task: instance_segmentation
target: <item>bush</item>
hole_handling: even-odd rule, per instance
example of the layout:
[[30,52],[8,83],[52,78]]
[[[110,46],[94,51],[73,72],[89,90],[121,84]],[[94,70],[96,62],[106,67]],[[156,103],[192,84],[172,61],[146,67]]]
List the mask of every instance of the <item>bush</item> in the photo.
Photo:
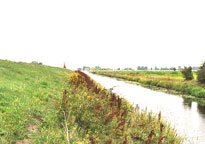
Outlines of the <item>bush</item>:
[[205,90],[200,90],[202,91],[199,91],[198,97],[201,98],[205,98]]
[[139,82],[140,78],[136,78],[136,81]]
[[197,72],[197,78],[200,83],[205,83],[205,61],[200,67],[198,71]]
[[42,65],[43,63],[42,62],[32,61],[31,64],[37,64]]
[[181,70],[181,74],[182,73],[184,78],[187,80],[192,80],[193,78],[192,68],[190,65],[187,69],[187,67],[183,67],[185,68]]
[[160,82],[157,80],[153,80],[151,83],[151,85],[156,86],[158,86],[156,85]]

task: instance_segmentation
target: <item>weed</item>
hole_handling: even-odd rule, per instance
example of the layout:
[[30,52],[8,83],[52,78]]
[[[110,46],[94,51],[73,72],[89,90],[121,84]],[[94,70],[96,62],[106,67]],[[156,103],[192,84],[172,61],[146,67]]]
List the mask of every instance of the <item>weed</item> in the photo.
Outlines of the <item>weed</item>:
[[[65,90],[62,101],[61,110],[67,113],[67,125],[70,126],[68,131],[70,138],[71,143],[76,141],[84,143],[88,142],[93,144],[96,143],[104,143],[108,144],[115,143],[151,143],[161,143],[166,142],[181,143],[182,139],[178,137],[175,137],[175,132],[169,127],[159,119],[158,119],[150,113],[143,112],[139,112],[137,107],[133,108],[126,100],[111,92],[107,91],[101,86],[84,73],[79,71],[70,75],[69,76],[69,89]],[[65,120],[61,115],[63,121]]]

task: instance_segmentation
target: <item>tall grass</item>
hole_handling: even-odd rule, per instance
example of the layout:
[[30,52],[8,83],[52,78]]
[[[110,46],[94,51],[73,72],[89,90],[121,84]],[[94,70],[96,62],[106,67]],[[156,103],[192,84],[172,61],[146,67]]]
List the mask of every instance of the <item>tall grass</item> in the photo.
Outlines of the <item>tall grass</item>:
[[[108,144],[115,143],[121,143],[125,144],[132,143],[140,144],[142,143],[149,144],[156,143],[160,144],[165,143],[182,143],[182,139],[176,136],[176,132],[163,122],[160,115],[158,117],[154,116],[150,113],[143,112],[139,112],[138,108],[134,108],[124,99],[111,92],[109,92],[102,87],[85,74],[79,71],[69,76],[69,89],[64,90],[64,95],[62,100],[61,111],[64,111],[66,114],[67,124],[69,127],[68,134],[69,132],[69,139],[71,143],[104,143]],[[62,113],[59,113],[61,116],[62,123],[65,119]]]

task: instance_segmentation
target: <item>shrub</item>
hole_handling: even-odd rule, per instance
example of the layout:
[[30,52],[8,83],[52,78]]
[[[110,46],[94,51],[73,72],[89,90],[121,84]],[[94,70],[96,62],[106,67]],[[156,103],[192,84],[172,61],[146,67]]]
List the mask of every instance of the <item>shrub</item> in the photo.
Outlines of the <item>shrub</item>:
[[42,65],[43,63],[42,62],[32,61],[31,64],[37,64]]
[[160,82],[157,80],[153,80],[151,83],[151,85],[156,86],[158,86],[156,85]]
[[144,82],[146,83],[144,84],[151,85],[152,81],[153,80],[145,80]]
[[192,80],[193,78],[192,68],[190,65],[187,69],[187,67],[183,67],[185,68],[181,70],[181,74],[182,73],[184,78],[187,80]]
[[164,88],[171,89],[173,87],[173,83],[167,82],[165,85],[167,86]]
[[200,67],[198,71],[197,72],[197,78],[199,82],[204,83],[205,83],[205,61]]
[[136,78],[136,81],[139,82],[140,78]]
[[205,90],[200,90],[202,91],[199,91],[198,97],[201,98],[205,98]]

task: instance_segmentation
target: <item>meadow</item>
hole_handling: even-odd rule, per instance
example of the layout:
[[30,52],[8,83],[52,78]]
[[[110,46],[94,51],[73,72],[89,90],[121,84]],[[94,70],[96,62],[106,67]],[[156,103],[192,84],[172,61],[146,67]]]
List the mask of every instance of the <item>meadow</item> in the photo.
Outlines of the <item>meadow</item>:
[[18,144],[31,143],[65,143],[84,144],[89,143],[93,144],[98,143],[106,144],[117,143],[134,143],[139,144],[144,143],[148,144],[155,143],[161,144],[163,143],[178,144],[183,143],[183,139],[179,137],[173,128],[171,128],[169,124],[161,120],[161,114],[157,115],[143,111],[142,112],[138,111],[138,107],[134,108],[132,106],[129,102],[110,91],[106,90],[100,85],[85,74],[79,71],[75,72],[67,69],[50,67],[42,65],[34,64],[10,62],[11,61],[0,60],[0,143],[10,144],[14,143]]
[[6,144],[7,143],[28,143],[34,141],[37,143],[61,143],[64,135],[64,130],[60,124],[58,120],[58,114],[59,109],[54,105],[62,100],[62,93],[66,86],[66,81],[67,79],[66,74],[70,72],[70,71],[64,69],[45,66],[41,65],[22,63],[18,63],[2,60],[0,60],[0,143]]
[[147,86],[154,86],[164,88],[169,90],[173,90],[181,94],[184,94],[193,96],[202,100],[205,98],[205,84],[202,84],[197,81],[196,78],[197,77],[196,72],[193,72],[194,78],[193,80],[188,81],[184,80],[183,76],[180,71],[92,71],[92,73],[94,73],[106,76],[119,78],[124,79],[129,81],[133,81],[141,84]]

